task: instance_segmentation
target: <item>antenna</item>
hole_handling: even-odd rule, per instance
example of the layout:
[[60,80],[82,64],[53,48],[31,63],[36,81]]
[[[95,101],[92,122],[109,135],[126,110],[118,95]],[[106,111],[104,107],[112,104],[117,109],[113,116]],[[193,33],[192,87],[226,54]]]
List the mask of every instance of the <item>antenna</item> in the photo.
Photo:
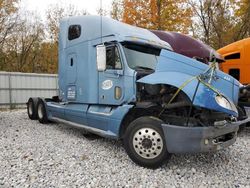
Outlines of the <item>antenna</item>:
[[101,21],[100,25],[101,37],[101,44],[102,42],[102,14],[103,14],[102,10],[103,12],[102,7],[102,0],[100,0],[100,13]]

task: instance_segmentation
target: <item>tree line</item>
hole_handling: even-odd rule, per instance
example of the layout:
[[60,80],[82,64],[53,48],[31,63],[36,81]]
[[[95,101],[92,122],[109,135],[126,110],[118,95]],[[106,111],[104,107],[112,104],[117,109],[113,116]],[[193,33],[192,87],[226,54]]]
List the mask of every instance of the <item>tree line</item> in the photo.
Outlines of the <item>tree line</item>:
[[180,32],[185,34],[189,34],[195,38],[199,39],[212,47],[218,49],[228,44],[250,36],[250,0],[135,0],[114,0],[112,6],[112,10],[111,14],[113,18],[133,25],[155,30],[163,30]]
[[75,6],[71,5],[67,7],[64,7],[58,4],[52,4],[46,11],[46,20],[42,20],[37,14],[33,12],[23,11],[20,7],[20,0],[0,0],[0,71],[32,72],[41,73],[57,73],[58,65],[58,44],[59,22],[61,18],[70,16],[87,14],[86,10],[78,10]]
[[[111,11],[107,10],[98,10],[98,14],[108,15],[117,20],[133,25],[153,30],[162,30],[179,32],[190,35],[204,42],[214,48],[218,49],[233,42],[250,36],[250,0],[135,0],[113,0]],[[36,72],[39,73],[57,73],[58,59],[58,43],[59,21],[63,17],[89,14],[84,10],[79,10],[74,6],[63,7],[57,4],[51,5],[46,11],[46,20],[42,20],[39,16],[32,12],[22,11],[19,7],[21,0],[0,0],[0,71]]]

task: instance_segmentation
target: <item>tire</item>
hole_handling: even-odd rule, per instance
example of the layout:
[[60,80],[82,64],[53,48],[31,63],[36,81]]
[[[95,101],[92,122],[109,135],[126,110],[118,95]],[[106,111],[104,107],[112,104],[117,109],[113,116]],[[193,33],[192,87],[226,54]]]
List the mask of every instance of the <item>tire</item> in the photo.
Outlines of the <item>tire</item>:
[[246,113],[244,107],[238,106],[236,107],[238,111],[238,117],[239,115],[238,120],[243,120],[247,118],[247,114]]
[[48,119],[46,111],[46,108],[43,100],[41,99],[38,100],[37,109],[37,113],[38,119],[40,123],[44,124],[48,123]]
[[37,112],[37,108],[38,98],[29,98],[29,99],[27,103],[27,113],[30,119],[33,120],[37,120],[38,118]]
[[[238,115],[239,115],[238,120],[240,121],[246,119],[247,117],[244,107],[238,106],[237,105]],[[242,123],[239,127],[238,133],[239,132],[244,131],[245,128],[247,124],[245,122],[243,125]]]
[[130,158],[137,164],[141,166],[153,169],[160,167],[165,161],[170,159],[171,154],[167,150],[166,144],[163,132],[161,127],[162,121],[153,117],[145,116],[146,117],[141,117],[135,120],[129,125],[127,129],[123,140],[125,149]]

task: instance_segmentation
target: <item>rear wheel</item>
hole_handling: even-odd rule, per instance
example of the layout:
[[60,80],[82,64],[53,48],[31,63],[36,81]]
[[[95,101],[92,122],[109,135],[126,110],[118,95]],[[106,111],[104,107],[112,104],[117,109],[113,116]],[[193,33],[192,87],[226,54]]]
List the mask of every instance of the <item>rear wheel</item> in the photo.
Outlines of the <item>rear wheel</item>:
[[168,153],[164,136],[161,126],[162,121],[158,119],[151,117],[140,117],[132,122],[127,129],[125,133],[124,140],[124,146],[126,151],[131,159],[136,163],[141,166],[149,168],[156,168],[162,165],[166,160],[170,158],[170,154]]
[[36,120],[38,119],[37,112],[37,108],[38,98],[29,98],[28,102],[27,103],[27,111],[28,115],[31,120]]
[[39,99],[38,102],[37,109],[37,113],[39,122],[44,124],[47,123],[48,123],[48,116],[47,118],[46,108],[43,100]]

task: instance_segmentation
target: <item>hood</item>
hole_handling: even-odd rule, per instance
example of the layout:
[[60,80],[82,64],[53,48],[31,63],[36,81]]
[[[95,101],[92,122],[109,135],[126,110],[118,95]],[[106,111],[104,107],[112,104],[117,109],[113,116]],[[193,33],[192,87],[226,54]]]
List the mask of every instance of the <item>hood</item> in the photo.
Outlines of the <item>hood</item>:
[[[208,65],[201,63],[195,60],[176,53],[170,51],[162,50],[156,68],[155,72],[137,81],[139,82],[153,84],[169,84],[175,86],[179,88],[182,84],[193,77],[197,76],[205,72],[209,67]],[[228,99],[231,103],[237,105],[238,99],[239,86],[239,82],[229,75],[222,72],[216,69],[215,75],[210,84],[211,88],[208,87],[203,84],[200,84],[194,103],[195,105],[215,110],[224,112],[232,115],[237,116],[237,112],[228,110],[220,107],[215,101],[215,96],[217,94],[214,90],[218,91],[222,95]],[[198,80],[195,79],[182,89],[191,99],[192,99]],[[204,81],[207,82],[207,80]]]

